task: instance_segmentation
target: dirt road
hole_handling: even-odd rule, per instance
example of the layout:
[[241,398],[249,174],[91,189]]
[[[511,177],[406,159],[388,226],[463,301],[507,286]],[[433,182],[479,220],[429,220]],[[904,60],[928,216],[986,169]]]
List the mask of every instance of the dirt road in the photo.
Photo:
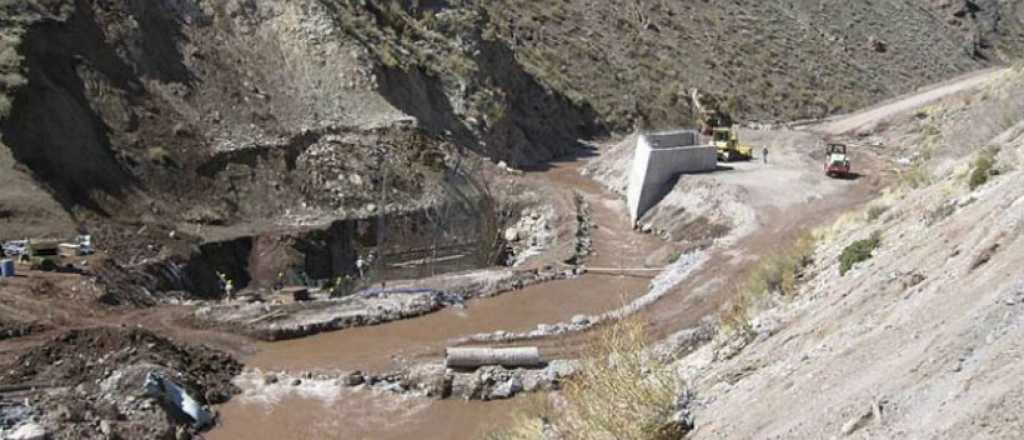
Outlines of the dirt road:
[[925,90],[889,101],[872,108],[838,118],[812,129],[828,134],[835,135],[846,134],[890,118],[901,113],[916,109],[950,95],[981,86],[1005,74],[1010,68],[991,68],[966,75],[932,87]]

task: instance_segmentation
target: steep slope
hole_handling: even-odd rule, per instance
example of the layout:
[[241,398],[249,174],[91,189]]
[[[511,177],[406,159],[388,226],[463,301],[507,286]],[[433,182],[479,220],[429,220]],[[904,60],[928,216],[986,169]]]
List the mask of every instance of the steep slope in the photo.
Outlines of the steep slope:
[[1021,53],[1021,9],[1014,2],[905,0],[878,2],[825,2],[814,0],[779,2],[740,0],[705,2],[673,2],[646,0],[615,2],[587,0],[541,3],[524,0],[489,2],[500,35],[510,43],[525,66],[571,98],[589,103],[616,128],[621,130],[691,124],[693,120],[688,98],[692,88],[721,95],[742,120],[770,121],[820,117],[827,114],[852,110],[939,80]]
[[1012,55],[1019,49],[1020,8],[1005,2],[933,2],[921,0],[826,5],[809,0],[788,3],[735,1],[709,3],[569,1],[546,4],[534,2],[299,0],[268,2],[238,0],[93,2],[85,0],[0,1],[0,126],[4,190],[0,195],[2,238],[68,234],[84,228],[121,253],[141,258],[188,252],[191,244],[260,233],[268,230],[331,224],[333,220],[372,217],[380,211],[382,196],[391,212],[407,212],[441,204],[467,190],[450,188],[452,174],[475,180],[465,163],[481,156],[518,166],[537,165],[578,148],[578,139],[600,136],[610,129],[692,124],[687,96],[692,87],[720,95],[745,120],[784,120],[839,112]]
[[[477,18],[451,13],[449,35],[415,35],[416,43],[436,42],[437,46],[412,54],[403,39],[412,34],[371,3],[303,0],[277,3],[234,1],[185,2],[166,0],[155,2],[46,1],[5,3],[5,24],[9,25],[4,53],[14,58],[4,68],[4,99],[3,141],[20,170],[2,200],[12,237],[41,231],[22,227],[52,213],[55,200],[75,221],[51,222],[46,232],[65,235],[78,221],[116,241],[124,225],[133,229],[147,223],[164,232],[184,224],[191,234],[201,225],[230,226],[242,222],[295,223],[295,218],[326,219],[371,215],[386,175],[395,210],[414,209],[444,200],[443,175],[467,171],[457,166],[468,151],[515,163],[533,163],[564,154],[579,138],[597,133],[596,117],[544,89],[507,56],[500,42],[480,40]],[[438,57],[465,70],[424,61],[420,57]],[[400,63],[381,59],[391,50],[400,56]],[[51,196],[46,197],[28,181],[33,180]],[[43,208],[25,209],[25,203],[35,203]]]
[[[875,135],[882,140],[903,139],[905,148],[934,151],[932,159],[919,158],[917,167],[906,169],[900,183],[864,212],[853,213],[821,234],[814,262],[801,273],[802,289],[792,298],[770,294],[748,304],[744,325],[730,326],[712,343],[683,359],[677,367],[699,396],[691,407],[697,424],[691,438],[826,438],[839,436],[893,438],[1019,438],[1024,432],[1020,415],[1023,365],[1019,359],[1024,282],[1019,269],[1024,262],[1024,191],[1020,187],[1024,157],[1024,111],[1019,102],[1024,89],[1024,73],[1018,71],[1004,75],[984,89],[954,97],[914,115],[892,121],[893,128]],[[971,148],[920,128],[925,113],[942,117],[940,126],[949,131],[971,130],[975,138]],[[873,237],[881,239],[844,272],[840,262],[854,255],[851,244]],[[988,125],[990,119],[1018,121],[1014,124]]]

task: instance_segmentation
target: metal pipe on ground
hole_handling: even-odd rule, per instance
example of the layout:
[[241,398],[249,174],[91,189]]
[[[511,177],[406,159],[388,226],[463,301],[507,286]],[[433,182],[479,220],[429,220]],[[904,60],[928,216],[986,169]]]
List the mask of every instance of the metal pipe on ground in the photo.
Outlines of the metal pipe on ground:
[[450,347],[446,349],[446,366],[450,368],[462,368],[469,369],[487,366],[520,367],[530,368],[535,367],[542,367],[546,364],[540,354],[538,347],[497,348],[476,347],[454,348]]

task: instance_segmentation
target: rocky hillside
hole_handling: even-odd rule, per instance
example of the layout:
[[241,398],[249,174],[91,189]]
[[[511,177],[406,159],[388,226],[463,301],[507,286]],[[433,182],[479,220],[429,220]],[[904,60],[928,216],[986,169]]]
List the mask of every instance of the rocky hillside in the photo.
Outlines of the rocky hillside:
[[148,223],[151,242],[173,230],[203,236],[203,226],[228,227],[261,223],[290,225],[373,215],[386,183],[392,212],[442,202],[455,174],[466,174],[463,157],[479,154],[516,163],[543,161],[568,151],[577,139],[595,134],[599,118],[544,89],[509,57],[500,43],[481,39],[477,18],[453,10],[437,17],[437,29],[405,29],[389,11],[359,2],[267,2],[227,1],[197,2],[168,0],[156,2],[41,1],[4,4],[3,124],[2,163],[14,172],[4,174],[5,190],[0,202],[5,235],[68,234],[81,224],[110,242]]
[[[902,174],[893,188],[862,211],[853,213],[818,234],[818,249],[797,276],[801,287],[789,294],[751,291],[725,312],[726,326],[716,340],[683,359],[676,365],[697,395],[690,408],[696,423],[691,438],[746,438],[755,437],[828,438],[1020,438],[1024,429],[1020,416],[1021,363],[1019,359],[1024,282],[1020,270],[1024,248],[1024,193],[1021,189],[1024,140],[1024,71],[1015,71],[982,90],[961,95],[890,122],[891,126],[873,134],[884,151],[900,156],[908,152],[918,153],[913,160],[898,159]],[[973,141],[966,145],[941,133],[973,133]]]
[[809,118],[861,108],[881,100],[1021,53],[1024,8],[1012,2],[989,1],[907,0],[884,2],[823,2],[808,0],[781,2],[742,0],[703,2],[676,2],[649,0],[614,2],[583,0],[542,3],[525,0],[489,2],[499,34],[510,43],[527,69],[575,100],[589,103],[617,129],[690,125],[689,90],[693,88],[721,95],[742,120],[770,121]]
[[140,230],[142,238],[124,247],[147,248],[173,231],[202,240],[283,225],[311,224],[375,214],[385,186],[393,209],[406,210],[438,203],[450,195],[448,175],[467,173],[461,158],[479,155],[521,166],[543,162],[572,150],[578,139],[603,135],[608,129],[689,124],[692,120],[686,97],[690,87],[721,94],[744,120],[771,120],[818,116],[851,108],[1011,56],[1020,48],[1020,8],[1005,2],[887,2],[870,6],[850,1],[825,8],[810,0],[786,4],[746,1],[703,3],[643,1],[528,2],[299,0],[276,2],[237,0],[102,2],[84,0],[0,1],[0,135],[0,165],[9,171],[0,176],[0,223],[6,237],[66,234],[83,227],[111,242]]

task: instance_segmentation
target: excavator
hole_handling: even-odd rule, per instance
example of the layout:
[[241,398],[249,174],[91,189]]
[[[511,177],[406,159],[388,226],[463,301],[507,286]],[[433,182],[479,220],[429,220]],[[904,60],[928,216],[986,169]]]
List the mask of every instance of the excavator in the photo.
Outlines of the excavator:
[[717,150],[718,160],[725,162],[737,160],[749,160],[753,158],[754,148],[746,145],[740,144],[737,133],[732,129],[733,121],[728,112],[721,110],[716,98],[702,94],[694,88],[691,93],[691,99],[702,129],[702,134],[711,138],[711,143]]
[[736,160],[751,160],[753,157],[753,147],[739,143],[738,134],[729,127],[716,127],[712,129],[712,144],[717,150],[718,160],[725,162],[730,162]]

